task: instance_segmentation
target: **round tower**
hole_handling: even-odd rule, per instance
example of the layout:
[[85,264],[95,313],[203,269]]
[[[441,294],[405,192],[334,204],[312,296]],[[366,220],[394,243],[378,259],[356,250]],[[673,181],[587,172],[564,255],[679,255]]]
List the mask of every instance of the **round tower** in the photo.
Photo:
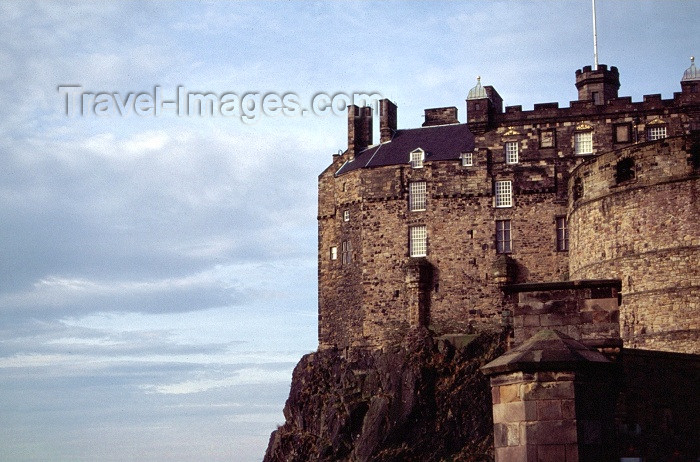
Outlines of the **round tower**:
[[697,195],[700,190],[700,138],[697,134],[679,136],[632,146],[605,154],[581,165],[572,172],[569,188],[577,190],[570,195],[568,222],[570,231],[570,279],[597,279],[606,278],[622,280],[622,303],[620,307],[621,332],[625,347],[699,354],[700,318],[697,313],[700,308],[700,254],[700,206]]

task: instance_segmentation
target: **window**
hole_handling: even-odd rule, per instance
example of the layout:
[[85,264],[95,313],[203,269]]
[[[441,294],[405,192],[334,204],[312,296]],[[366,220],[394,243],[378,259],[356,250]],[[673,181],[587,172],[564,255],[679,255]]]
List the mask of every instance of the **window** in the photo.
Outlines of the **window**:
[[574,135],[574,147],[575,153],[580,155],[585,154],[592,154],[593,150],[592,131],[588,131],[584,132],[576,132]]
[[333,260],[337,260],[338,255],[338,251],[337,246],[334,246],[330,247],[330,259]]
[[505,158],[507,164],[514,164],[518,163],[519,146],[517,141],[511,141],[505,143]]
[[512,181],[496,181],[495,186],[495,207],[512,207],[513,203],[512,198]]
[[417,226],[410,226],[410,236],[409,249],[411,257],[421,257],[426,256],[427,252],[427,230],[425,225],[421,225]]
[[614,126],[614,143],[627,143],[631,142],[631,124],[619,124]]
[[511,225],[511,220],[496,220],[496,241],[497,253],[512,253]]
[[466,152],[468,153],[463,153],[461,154],[462,166],[473,166],[473,153],[471,152]]
[[424,155],[424,151],[420,148],[415,150],[410,153],[410,159],[411,167],[414,168],[423,168]]
[[551,148],[555,147],[556,143],[555,136],[555,130],[542,130],[540,133],[540,138],[539,140],[540,148]]
[[565,216],[556,217],[556,247],[557,251],[569,251],[569,242],[567,222]]
[[409,183],[409,211],[421,211],[426,209],[426,181],[420,181],[418,182],[413,182]]
[[648,129],[648,141],[652,141],[665,138],[667,137],[667,126],[654,126]]
[[624,158],[617,162],[615,176],[616,184],[631,180],[635,178],[635,166],[634,159],[630,158]]
[[343,213],[343,221],[347,221],[346,222],[350,220],[350,214],[349,210],[345,210]]
[[346,265],[351,263],[352,259],[352,254],[351,243],[348,239],[348,241],[343,241],[341,245],[341,261],[343,265]]

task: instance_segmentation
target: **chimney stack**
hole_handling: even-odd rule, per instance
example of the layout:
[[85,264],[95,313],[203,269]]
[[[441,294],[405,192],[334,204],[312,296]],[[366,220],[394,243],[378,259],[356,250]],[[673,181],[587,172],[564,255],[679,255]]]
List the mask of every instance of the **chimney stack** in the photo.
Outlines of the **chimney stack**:
[[372,108],[368,106],[364,107],[359,107],[355,105],[348,105],[348,151],[353,159],[355,154],[360,152],[373,143],[373,125]]
[[393,102],[388,99],[382,99],[380,102],[380,144],[391,140],[397,129],[397,107]]

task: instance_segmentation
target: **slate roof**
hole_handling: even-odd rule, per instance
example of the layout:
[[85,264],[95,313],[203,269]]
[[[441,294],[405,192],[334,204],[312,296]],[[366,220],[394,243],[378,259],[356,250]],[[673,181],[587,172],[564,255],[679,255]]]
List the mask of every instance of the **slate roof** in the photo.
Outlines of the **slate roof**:
[[368,168],[392,165],[409,164],[409,153],[419,147],[425,151],[425,162],[449,160],[458,160],[462,152],[471,152],[474,147],[474,136],[469,130],[466,124],[451,124],[410,129],[397,130],[391,141],[370,147],[355,155],[355,159],[347,162],[335,173],[339,175],[361,168]]
[[516,371],[571,371],[588,367],[604,367],[614,365],[606,357],[596,350],[585,346],[567,335],[551,329],[543,329],[520,345],[482,367],[481,370],[487,375]]

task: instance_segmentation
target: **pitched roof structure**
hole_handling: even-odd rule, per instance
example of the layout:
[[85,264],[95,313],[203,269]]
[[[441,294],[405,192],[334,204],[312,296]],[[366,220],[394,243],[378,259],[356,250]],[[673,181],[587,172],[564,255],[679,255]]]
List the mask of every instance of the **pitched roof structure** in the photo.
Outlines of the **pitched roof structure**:
[[595,367],[608,367],[614,365],[605,356],[596,350],[586,346],[567,335],[553,329],[543,329],[520,345],[482,367],[481,370],[488,375],[514,371],[542,371],[571,370]]
[[360,168],[368,168],[392,165],[408,164],[410,152],[420,147],[425,153],[425,162],[450,160],[458,160],[461,153],[473,151],[474,145],[474,136],[469,130],[466,124],[449,124],[411,129],[397,130],[390,141],[382,144],[372,146],[358,153],[353,160],[347,161],[335,174],[341,175]]

